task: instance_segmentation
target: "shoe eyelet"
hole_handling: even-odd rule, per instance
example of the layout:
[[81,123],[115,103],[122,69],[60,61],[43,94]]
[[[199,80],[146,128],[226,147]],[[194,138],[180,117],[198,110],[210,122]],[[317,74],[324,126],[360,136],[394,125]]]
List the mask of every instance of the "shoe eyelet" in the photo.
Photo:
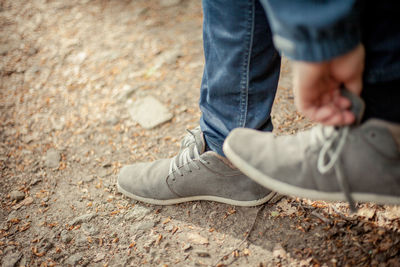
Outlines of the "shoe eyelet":
[[375,138],[376,136],[375,132],[371,132],[370,135],[371,138]]
[[172,181],[175,181],[177,179],[173,178]]

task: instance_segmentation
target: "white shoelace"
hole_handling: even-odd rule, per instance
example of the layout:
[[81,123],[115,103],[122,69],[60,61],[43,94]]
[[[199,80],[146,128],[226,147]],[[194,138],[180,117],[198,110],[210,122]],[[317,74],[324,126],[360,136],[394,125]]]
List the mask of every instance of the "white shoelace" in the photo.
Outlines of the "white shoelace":
[[181,176],[184,176],[179,167],[184,167],[186,171],[191,172],[191,167],[192,167],[198,170],[200,169],[200,166],[195,162],[198,161],[204,164],[208,164],[208,162],[201,158],[195,140],[194,133],[188,129],[188,135],[186,135],[182,141],[182,146],[190,145],[183,149],[178,155],[171,159],[169,170],[169,176],[175,172]]
[[350,187],[341,167],[341,163],[339,157],[344,147],[347,137],[349,133],[349,127],[344,127],[338,130],[337,130],[332,127],[316,126],[319,127],[312,132],[315,134],[310,137],[316,139],[323,144],[318,156],[317,167],[318,171],[322,174],[326,173],[333,168],[334,168],[337,180],[345,196],[349,203],[351,211],[355,212],[356,208],[355,203],[350,193]]

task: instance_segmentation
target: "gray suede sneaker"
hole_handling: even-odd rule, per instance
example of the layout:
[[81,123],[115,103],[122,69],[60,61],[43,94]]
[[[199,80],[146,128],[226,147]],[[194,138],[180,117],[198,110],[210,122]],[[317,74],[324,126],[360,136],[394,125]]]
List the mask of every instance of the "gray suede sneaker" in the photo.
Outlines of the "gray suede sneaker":
[[240,206],[253,206],[262,204],[271,200],[276,200],[278,196],[274,197],[276,194],[264,188],[244,175],[225,158],[212,151],[205,152],[205,144],[202,132],[199,127],[191,131],[183,138],[178,155],[171,159],[163,159],[148,163],[139,163],[123,167],[118,178],[118,190],[125,195],[136,200],[152,204],[161,205],[167,205],[196,200],[207,200]]
[[247,129],[235,129],[226,140],[223,148],[228,159],[247,175],[265,187],[282,194],[314,199],[337,201],[347,200],[354,210],[354,201],[369,202],[374,202],[382,204],[400,204],[400,125],[376,119],[371,119],[358,126],[338,128],[318,126],[308,131],[289,136],[275,136],[271,133],[264,133]]

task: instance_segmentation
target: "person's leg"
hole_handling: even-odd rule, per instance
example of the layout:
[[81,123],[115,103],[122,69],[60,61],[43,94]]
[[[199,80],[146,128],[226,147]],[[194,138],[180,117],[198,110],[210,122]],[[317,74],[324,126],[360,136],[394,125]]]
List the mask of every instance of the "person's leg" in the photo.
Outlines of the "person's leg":
[[[118,178],[118,188],[121,193],[136,200],[159,205],[165,205],[196,200],[211,200],[235,205],[252,206],[279,199],[274,192],[264,188],[247,177],[231,164],[222,154],[222,144],[226,135],[235,127],[243,126],[266,130],[271,130],[270,112],[276,89],[279,75],[280,59],[272,44],[270,33],[263,9],[256,1],[222,1],[210,0],[204,2],[204,43],[206,63],[201,91],[200,107],[203,113],[200,127],[193,130],[184,138],[180,152],[173,159],[164,159],[148,163],[138,163],[123,167]],[[204,136],[206,136],[211,151],[207,151]]]
[[373,202],[384,204],[400,204],[400,38],[400,29],[391,25],[399,25],[400,21],[397,10],[398,1],[384,4],[366,0],[362,23],[363,38],[366,54],[363,89],[360,98],[351,95],[354,110],[361,110],[365,101],[365,112],[357,114],[363,119],[361,124],[344,127],[325,127],[321,125],[296,135],[276,137],[269,133],[262,133],[246,129],[238,129],[233,131],[224,144],[224,150],[228,158],[244,173],[267,188],[285,194],[322,200],[348,200],[354,209],[354,201]]
[[272,126],[270,114],[277,87],[280,68],[280,57],[273,45],[271,33],[264,10],[258,1],[203,0],[204,20],[203,31],[205,62],[205,66],[201,88],[200,107],[202,114],[200,124],[209,148],[223,156],[222,145],[224,140],[231,130],[238,127],[246,127],[266,131],[272,131]]

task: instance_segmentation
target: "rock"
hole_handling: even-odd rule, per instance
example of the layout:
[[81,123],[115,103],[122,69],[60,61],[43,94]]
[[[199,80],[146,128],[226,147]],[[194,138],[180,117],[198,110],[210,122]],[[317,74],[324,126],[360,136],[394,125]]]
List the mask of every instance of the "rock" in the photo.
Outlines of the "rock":
[[159,55],[154,64],[153,69],[157,70],[158,69],[165,64],[170,65],[176,64],[178,58],[182,57],[181,47],[176,47],[176,48],[167,50],[165,51],[160,55]]
[[141,220],[147,215],[151,212],[150,210],[144,207],[140,206],[135,206],[133,209],[128,211],[125,215],[125,220],[137,220],[137,221]]
[[88,183],[92,182],[94,180],[94,176],[84,176],[82,179],[83,182]]
[[185,245],[185,246],[181,249],[185,252],[189,251],[192,247],[190,243],[189,243]]
[[106,120],[106,123],[109,125],[114,126],[119,123],[119,118],[114,116],[109,118]]
[[281,209],[280,215],[281,214],[288,216],[289,216],[298,212],[297,208],[292,206],[288,201],[286,198],[284,199],[283,199],[275,206]]
[[25,193],[22,192],[17,190],[12,191],[10,192],[10,196],[11,200],[14,200],[19,201],[24,199],[25,197]]
[[10,253],[5,256],[4,257],[2,261],[2,267],[12,267],[17,266],[18,261],[21,259],[22,255],[22,253],[20,252],[16,252],[14,253]]
[[63,243],[68,243],[72,240],[73,236],[72,235],[69,231],[65,230],[63,230],[60,234],[60,238]]
[[58,151],[54,149],[49,149],[46,154],[45,161],[45,163],[46,167],[51,168],[57,168],[59,167],[59,163],[61,159],[61,153]]
[[137,122],[143,127],[147,129],[153,128],[159,125],[172,119],[172,113],[169,112],[167,108],[163,105],[156,99],[153,97],[149,96],[135,101],[129,109],[130,114],[132,119]]
[[370,218],[374,217],[375,213],[375,209],[373,208],[363,208],[358,210],[357,215],[364,217],[368,219],[372,219]]
[[273,250],[273,257],[276,258],[286,259],[287,258],[287,254],[283,247],[279,244],[275,246]]
[[96,253],[96,257],[93,259],[93,263],[94,262],[96,263],[101,261],[105,258],[105,254],[103,253],[99,253],[97,255]]
[[136,233],[134,232],[141,231],[145,231],[154,227],[155,225],[156,224],[152,221],[144,221],[146,222],[142,222],[132,225],[131,228],[131,232]]
[[90,213],[88,214],[82,215],[78,217],[77,217],[70,222],[69,225],[71,226],[85,222],[89,222],[92,219],[98,215],[95,213]]
[[135,86],[135,87],[125,84],[120,90],[120,91],[117,96],[117,100],[120,101],[124,101],[131,97],[137,90],[141,86]]
[[192,243],[199,244],[207,244],[209,243],[208,239],[204,237],[197,233],[189,233],[187,236],[190,242],[191,241]]
[[65,260],[64,264],[74,266],[76,266],[81,259],[82,261],[82,256],[78,253],[73,255],[72,255]]
[[159,3],[161,7],[169,7],[177,5],[182,2],[180,1],[182,0],[160,0]]
[[84,223],[83,225],[82,223],[81,229],[86,232],[90,235],[92,235],[90,236],[96,235],[100,232],[98,228],[99,227],[97,227],[93,225],[87,224],[89,223]]
[[78,236],[77,234],[75,238],[74,242],[75,240],[75,245],[79,247],[85,246],[87,243],[87,238],[86,236],[82,234],[78,234]]
[[62,117],[57,120],[56,120],[53,118],[50,119],[52,124],[52,128],[57,131],[60,131],[64,129],[65,125],[65,119],[66,118]]

